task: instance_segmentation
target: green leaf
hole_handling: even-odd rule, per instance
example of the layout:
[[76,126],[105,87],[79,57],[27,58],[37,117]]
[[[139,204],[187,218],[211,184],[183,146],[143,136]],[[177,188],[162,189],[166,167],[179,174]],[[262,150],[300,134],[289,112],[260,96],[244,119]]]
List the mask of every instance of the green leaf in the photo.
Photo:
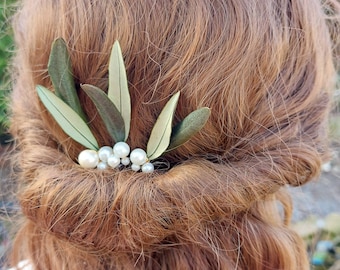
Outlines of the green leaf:
[[120,113],[114,104],[102,90],[92,85],[87,84],[83,84],[81,87],[91,99],[95,105],[108,131],[112,138],[116,142],[120,142],[125,140],[125,130],[124,121]]
[[68,135],[73,139],[87,148],[94,150],[98,150],[99,147],[97,142],[91,131],[83,119],[69,106],[49,90],[42,86],[38,85],[36,88],[38,94],[43,104],[63,130]]
[[60,38],[54,41],[52,45],[51,51],[48,64],[48,70],[56,95],[60,98],[74,110],[82,119],[86,121],[86,116],[82,110],[75,86],[75,84],[72,73],[72,69],[69,55],[65,41]]
[[207,121],[211,113],[210,108],[204,107],[190,113],[185,119],[175,126],[172,130],[172,134],[170,140],[170,144],[166,151],[170,151],[178,147],[188,141],[194,135],[203,128]]
[[161,112],[152,130],[147,146],[147,155],[150,161],[151,160],[155,159],[163,154],[168,147],[170,142],[171,131],[172,121],[177,104],[179,98],[180,92],[178,92],[169,100]]
[[108,95],[109,99],[113,102],[118,110],[122,116],[125,124],[125,136],[124,141],[128,138],[130,126],[131,116],[131,105],[125,66],[120,46],[118,40],[113,45],[110,58],[109,69],[109,84]]

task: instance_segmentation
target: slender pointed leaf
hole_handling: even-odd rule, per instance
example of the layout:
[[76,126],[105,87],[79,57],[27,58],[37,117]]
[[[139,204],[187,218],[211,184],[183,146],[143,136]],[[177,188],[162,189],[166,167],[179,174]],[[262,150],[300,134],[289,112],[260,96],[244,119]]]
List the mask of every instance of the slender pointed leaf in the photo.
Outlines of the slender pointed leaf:
[[94,150],[97,150],[99,147],[97,142],[91,131],[83,119],[69,106],[49,90],[42,86],[38,85],[36,89],[40,99],[46,108],[51,114],[56,121],[67,135],[68,135],[73,139],[87,148]]
[[180,92],[178,92],[169,100],[161,112],[152,130],[147,146],[147,155],[150,161],[151,160],[155,159],[163,154],[168,147],[170,142],[171,130],[172,122],[175,111],[177,104],[179,98]]
[[130,125],[131,117],[131,107],[130,96],[128,88],[128,84],[124,62],[120,46],[118,40],[113,45],[110,58],[109,69],[109,83],[108,96],[115,105],[118,110],[122,116],[125,124],[125,141],[129,134]]
[[207,121],[210,115],[210,108],[204,107],[190,113],[185,119],[175,126],[172,130],[172,134],[170,140],[170,144],[166,151],[170,151],[178,147],[186,142],[199,131],[203,128]]
[[86,121],[85,115],[81,107],[80,103],[75,86],[75,84],[72,73],[72,69],[69,54],[64,40],[60,38],[55,40],[52,46],[48,64],[48,70],[56,95],[60,98],[74,110],[82,119]]
[[124,121],[120,113],[114,104],[102,90],[92,85],[87,84],[83,84],[81,87],[91,99],[95,105],[109,133],[112,137],[115,142],[125,141],[125,130]]

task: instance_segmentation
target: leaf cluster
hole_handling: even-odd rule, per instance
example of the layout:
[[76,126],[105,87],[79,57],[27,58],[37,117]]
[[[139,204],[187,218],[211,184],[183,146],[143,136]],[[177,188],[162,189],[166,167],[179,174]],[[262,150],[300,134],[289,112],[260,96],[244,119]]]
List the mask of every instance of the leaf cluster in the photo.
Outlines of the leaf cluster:
[[[44,87],[39,85],[37,87],[37,92],[43,104],[61,127],[71,138],[89,149],[98,150],[99,147],[97,142],[86,122],[86,116],[82,110],[73,79],[70,59],[65,41],[61,39],[57,39],[52,46],[49,62],[48,70],[55,92],[55,94]],[[130,96],[128,88],[128,84],[123,57],[119,43],[116,41],[112,48],[109,66],[109,88],[107,94],[96,86],[85,84],[81,85],[82,90],[87,94],[94,104],[106,127],[114,142],[126,141],[130,130],[131,108]],[[172,123],[180,94],[179,92],[172,96],[161,112],[152,130],[147,146],[147,155],[149,160],[153,160],[157,158],[167,151],[173,150],[186,142],[204,126],[207,121],[210,114],[210,108],[201,108],[191,113],[181,122],[172,129]]]

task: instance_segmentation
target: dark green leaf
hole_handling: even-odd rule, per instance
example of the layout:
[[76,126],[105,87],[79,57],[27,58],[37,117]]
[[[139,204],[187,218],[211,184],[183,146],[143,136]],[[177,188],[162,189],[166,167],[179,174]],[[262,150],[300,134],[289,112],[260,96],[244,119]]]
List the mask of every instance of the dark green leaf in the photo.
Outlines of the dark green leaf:
[[172,122],[173,118],[177,105],[178,100],[179,98],[180,92],[178,92],[169,100],[161,112],[152,130],[147,146],[147,155],[150,160],[156,159],[163,154],[168,147],[170,142],[171,130]]
[[77,93],[73,77],[69,54],[64,40],[60,38],[56,39],[52,45],[50,56],[48,64],[48,70],[56,95],[60,98],[74,110],[84,120],[86,120],[85,114],[82,110]]
[[81,117],[69,106],[49,90],[42,86],[38,85],[36,89],[41,101],[67,135],[68,135],[73,139],[84,146],[90,149],[97,150],[99,147],[97,142],[91,131],[87,125]]
[[124,121],[120,113],[116,107],[104,92],[99,88],[92,85],[87,84],[83,84],[81,87],[91,99],[95,105],[109,133],[112,137],[115,142],[125,141],[125,132]]
[[125,66],[120,46],[118,40],[113,45],[110,58],[109,69],[109,83],[108,96],[115,105],[118,110],[122,116],[125,124],[125,141],[127,138],[129,133],[131,117],[131,105]]
[[173,128],[169,146],[167,150],[168,151],[170,151],[178,147],[186,142],[199,131],[203,128],[207,121],[210,115],[210,108],[204,107],[190,113],[187,117]]

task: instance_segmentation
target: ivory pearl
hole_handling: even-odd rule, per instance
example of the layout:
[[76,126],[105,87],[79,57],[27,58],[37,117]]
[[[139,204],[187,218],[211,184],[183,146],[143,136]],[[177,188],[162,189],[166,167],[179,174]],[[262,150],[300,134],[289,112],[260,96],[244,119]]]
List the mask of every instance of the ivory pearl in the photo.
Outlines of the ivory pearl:
[[130,148],[128,144],[124,142],[119,142],[115,144],[113,148],[114,155],[115,155],[120,158],[124,158],[128,156],[130,152]]
[[148,162],[143,165],[142,166],[142,172],[147,173],[152,173],[154,170],[154,165],[152,163]]
[[110,167],[115,168],[120,164],[120,158],[114,155],[112,155],[108,158],[108,162],[107,162]]
[[99,170],[104,170],[108,168],[108,164],[105,162],[102,161],[98,163],[97,168]]
[[130,164],[130,160],[129,157],[126,157],[121,159],[121,163],[126,166]]
[[92,168],[96,168],[99,162],[99,159],[97,151],[93,150],[86,149],[81,152],[78,157],[78,161],[81,167],[88,169]]
[[130,155],[130,159],[133,164],[139,165],[143,165],[147,160],[147,155],[146,153],[143,149],[137,148],[133,150]]
[[141,167],[139,166],[141,165],[133,164],[132,163],[131,168],[132,170],[137,172],[138,171],[139,171]]
[[108,158],[113,154],[113,150],[112,147],[106,146],[104,146],[100,148],[98,152],[99,159],[104,162],[107,162]]

